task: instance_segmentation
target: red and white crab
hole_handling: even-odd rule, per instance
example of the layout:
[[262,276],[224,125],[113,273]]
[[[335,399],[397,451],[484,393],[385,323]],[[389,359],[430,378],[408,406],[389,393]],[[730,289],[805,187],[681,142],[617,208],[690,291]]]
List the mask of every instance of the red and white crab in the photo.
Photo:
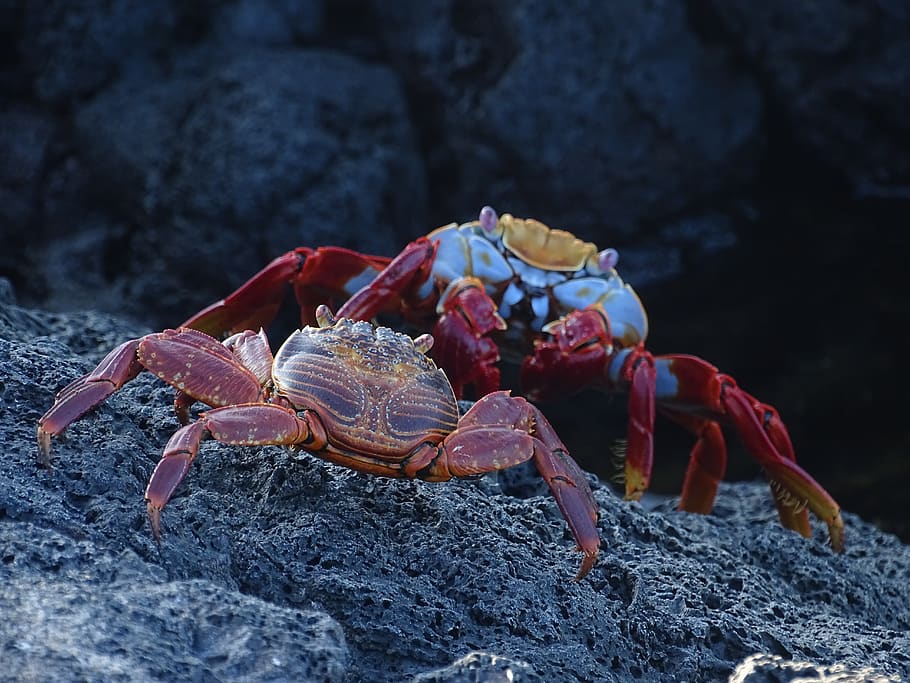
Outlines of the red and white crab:
[[776,410],[739,388],[734,380],[701,358],[680,354],[653,356],[644,346],[648,330],[647,316],[638,297],[616,272],[617,254],[531,219],[519,219],[484,206],[477,221],[446,225],[410,243],[394,259],[361,254],[341,247],[298,248],[275,259],[231,295],[194,315],[183,324],[217,336],[266,325],[275,317],[289,284],[297,296],[304,322],[318,303],[342,303],[338,315],[363,321],[384,313],[396,313],[434,336],[433,358],[447,373],[458,397],[470,386],[478,397],[500,389],[499,353],[520,360],[521,391],[532,401],[554,399],[585,388],[628,393],[629,426],[625,462],[626,498],[638,499],[647,488],[652,470],[655,412],[659,412],[689,430],[696,439],[684,480],[679,508],[689,511],[710,513],[728,458],[720,425],[731,426],[769,478],[782,525],[810,537],[807,507],[827,524],[833,549],[843,549],[843,524],[836,501],[796,461],[789,435]]

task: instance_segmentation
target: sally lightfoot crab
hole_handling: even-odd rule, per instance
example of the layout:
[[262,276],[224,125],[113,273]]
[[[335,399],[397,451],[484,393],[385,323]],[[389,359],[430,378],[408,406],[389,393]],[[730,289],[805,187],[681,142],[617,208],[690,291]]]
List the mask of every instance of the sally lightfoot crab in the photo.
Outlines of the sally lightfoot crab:
[[338,315],[360,320],[395,312],[420,330],[433,331],[433,358],[447,373],[458,397],[471,390],[478,397],[500,389],[500,354],[520,363],[521,392],[533,401],[557,399],[585,388],[628,394],[629,427],[624,469],[627,499],[639,499],[648,485],[652,469],[655,413],[659,412],[687,428],[695,438],[680,499],[681,510],[709,513],[726,468],[727,453],[721,426],[732,428],[768,476],[782,525],[810,537],[808,508],[827,524],[833,549],[843,549],[843,526],[837,502],[797,463],[787,430],[775,409],[742,390],[732,378],[698,357],[681,354],[654,356],[644,347],[649,328],[646,313],[637,295],[615,270],[618,254],[532,219],[521,219],[484,207],[476,221],[443,226],[411,242],[393,259],[362,254],[338,247],[300,247],[275,259],[232,294],[194,315],[183,324],[219,336],[247,327],[267,325],[274,316],[287,289],[293,288],[305,320],[316,304],[331,301],[343,304]]
[[[584,557],[575,580],[585,577],[598,555],[597,506],[585,476],[542,413],[524,399],[499,390],[482,397],[461,417],[452,387],[444,374],[426,354],[434,341],[429,334],[414,339],[386,328],[333,316],[325,305],[316,310],[317,327],[306,327],[293,333],[273,357],[264,332],[241,331],[221,343],[201,332],[185,328],[156,333],[119,345],[92,371],[61,390],[53,407],[38,422],[39,458],[48,463],[52,438],[145,369],[177,389],[175,407],[183,425],[172,435],[148,483],[145,496],[153,534],[160,539],[160,513],[187,474],[203,440],[210,439],[235,445],[283,445],[304,450],[330,462],[374,475],[415,478],[436,482],[501,470],[531,459],[548,485]],[[189,422],[188,407],[196,400],[213,407]]]

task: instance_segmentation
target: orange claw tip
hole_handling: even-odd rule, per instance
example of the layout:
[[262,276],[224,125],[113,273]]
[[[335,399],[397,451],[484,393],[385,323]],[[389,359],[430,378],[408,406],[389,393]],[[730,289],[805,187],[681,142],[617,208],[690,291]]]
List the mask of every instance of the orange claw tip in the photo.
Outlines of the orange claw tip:
[[628,501],[640,501],[647,486],[642,486],[630,485],[627,483],[624,499]]
[[639,469],[632,467],[627,463],[624,476],[625,482],[625,500],[638,501],[642,498],[643,493],[648,489],[649,483],[648,477]]

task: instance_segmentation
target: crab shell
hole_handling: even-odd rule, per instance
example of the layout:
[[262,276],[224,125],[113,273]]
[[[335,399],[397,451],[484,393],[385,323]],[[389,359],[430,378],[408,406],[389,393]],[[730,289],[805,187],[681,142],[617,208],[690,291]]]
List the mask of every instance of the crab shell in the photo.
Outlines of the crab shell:
[[[475,277],[483,283],[487,293],[497,304],[499,314],[513,331],[528,327],[529,337],[522,346],[522,354],[532,348],[533,340],[547,325],[574,311],[600,305],[610,319],[612,336],[623,346],[631,347],[646,339],[648,332],[647,316],[637,294],[615,271],[615,250],[598,251],[594,243],[583,241],[567,231],[551,228],[538,220],[517,218],[507,213],[500,216],[491,229],[485,229],[480,221],[447,224],[431,232],[427,238],[439,244],[431,268],[431,274],[418,290],[419,298],[431,298],[435,287],[445,289],[436,312],[444,308],[448,293],[447,286],[468,277]],[[612,251],[614,259],[606,256]]]
[[272,372],[274,385],[295,407],[317,410],[328,432],[329,441],[342,449],[365,453],[382,460],[397,461],[404,458],[422,443],[438,443],[457,428],[459,413],[453,390],[445,374],[425,353],[430,345],[383,327],[374,329],[370,323],[340,319],[328,327],[306,327],[293,333],[277,352]]

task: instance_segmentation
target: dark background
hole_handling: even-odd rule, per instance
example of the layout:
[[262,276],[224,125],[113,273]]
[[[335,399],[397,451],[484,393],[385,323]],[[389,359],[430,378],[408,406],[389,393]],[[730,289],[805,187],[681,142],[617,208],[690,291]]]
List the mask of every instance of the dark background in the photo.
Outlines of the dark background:
[[[544,0],[513,2],[334,2],[123,0],[104,2],[5,2],[0,5],[0,269],[24,305],[62,311],[92,308],[118,313],[152,329],[173,325],[235,287],[270,259],[295,245],[337,244],[389,256],[414,237],[451,220],[471,220],[483,204],[538,219],[620,252],[620,272],[638,291],[650,314],[650,350],[699,354],[734,376],[745,389],[781,410],[803,465],[848,509],[910,540],[904,494],[910,483],[907,413],[905,233],[910,199],[910,11],[907,2],[708,1],[627,3]],[[583,396],[545,407],[578,459],[604,477],[612,476],[609,449],[624,433],[623,400]],[[675,426],[659,422],[655,491],[678,492],[690,441]],[[754,478],[758,467],[734,445],[729,478]]]

